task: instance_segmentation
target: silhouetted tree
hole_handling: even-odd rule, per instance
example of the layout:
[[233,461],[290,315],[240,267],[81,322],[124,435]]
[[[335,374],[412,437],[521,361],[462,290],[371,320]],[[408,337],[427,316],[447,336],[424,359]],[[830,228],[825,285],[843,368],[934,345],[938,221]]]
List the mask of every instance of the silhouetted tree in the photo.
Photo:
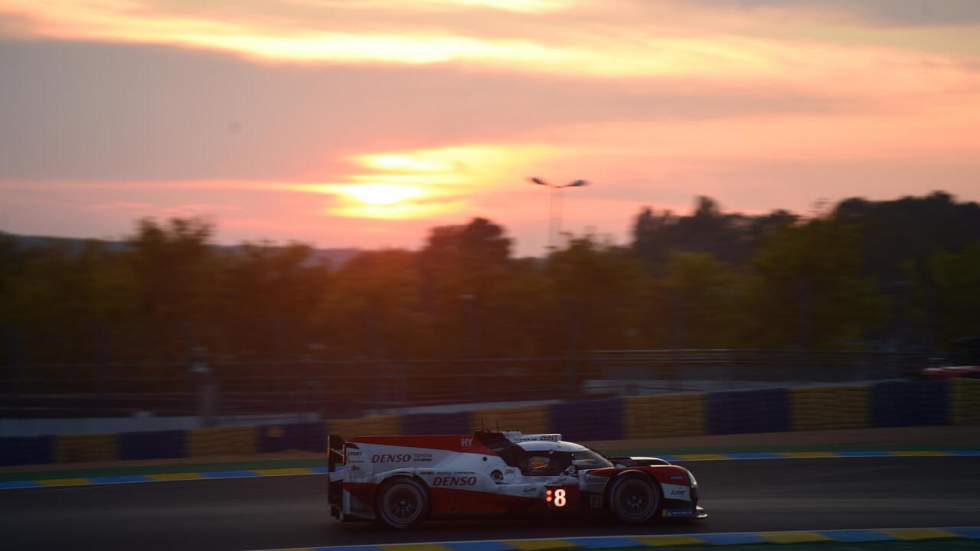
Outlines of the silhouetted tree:
[[980,243],[975,243],[959,253],[941,251],[930,258],[929,267],[935,287],[934,306],[938,332],[942,344],[947,347],[951,343],[959,338],[980,336]]
[[667,294],[669,317],[664,321],[670,325],[670,346],[680,348],[702,348],[733,347],[738,345],[740,336],[745,330],[746,285],[737,272],[708,253],[689,252],[685,253],[675,253],[669,258],[667,274],[661,282]]
[[551,284],[551,307],[555,315],[556,326],[563,329],[565,350],[580,353],[595,348],[621,347],[628,339],[639,323],[642,310],[644,289],[647,277],[637,259],[629,250],[597,242],[592,236],[571,239],[566,249],[554,252],[548,259],[547,274]]
[[778,346],[792,344],[802,347],[846,347],[859,346],[865,333],[879,321],[884,312],[885,303],[871,279],[862,275],[860,234],[857,228],[832,219],[817,219],[802,225],[786,227],[769,238],[758,252],[753,262],[758,277],[753,308],[756,313],[757,338],[762,344]]
[[432,230],[425,246],[419,254],[422,300],[435,325],[436,331],[444,335],[457,335],[459,339],[446,343],[446,349],[452,349],[454,355],[480,356],[493,349],[493,342],[485,342],[494,335],[487,329],[496,327],[500,313],[494,298],[506,281],[510,264],[511,240],[505,236],[502,227],[482,218],[475,218],[466,225],[437,227]]

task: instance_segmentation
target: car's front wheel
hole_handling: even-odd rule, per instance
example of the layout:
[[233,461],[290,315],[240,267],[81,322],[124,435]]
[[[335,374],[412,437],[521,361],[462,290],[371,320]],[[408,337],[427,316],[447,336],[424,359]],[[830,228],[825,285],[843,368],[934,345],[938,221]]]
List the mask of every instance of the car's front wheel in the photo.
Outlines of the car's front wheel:
[[392,528],[401,529],[408,529],[418,524],[427,516],[429,507],[428,495],[421,483],[409,478],[399,477],[385,482],[379,490],[376,505],[377,515],[380,520]]
[[644,523],[656,518],[661,505],[661,492],[658,484],[641,474],[628,474],[615,479],[609,494],[609,503],[612,511],[620,521],[627,523]]

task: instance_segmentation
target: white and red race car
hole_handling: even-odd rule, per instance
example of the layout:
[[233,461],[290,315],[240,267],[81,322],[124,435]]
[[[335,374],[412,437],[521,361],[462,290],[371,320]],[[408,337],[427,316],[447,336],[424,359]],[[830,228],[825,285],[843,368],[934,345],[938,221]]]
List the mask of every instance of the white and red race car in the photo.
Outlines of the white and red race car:
[[518,432],[480,432],[467,435],[401,436],[366,436],[347,441],[332,434],[328,439],[328,498],[333,516],[342,520],[378,520],[397,529],[411,528],[424,520],[501,515],[588,513],[596,516],[610,514],[625,523],[643,523],[659,518],[704,518],[708,516],[698,504],[698,487],[695,477],[687,470],[658,458],[640,457],[607,458],[586,446],[562,440],[559,434],[524,435]]

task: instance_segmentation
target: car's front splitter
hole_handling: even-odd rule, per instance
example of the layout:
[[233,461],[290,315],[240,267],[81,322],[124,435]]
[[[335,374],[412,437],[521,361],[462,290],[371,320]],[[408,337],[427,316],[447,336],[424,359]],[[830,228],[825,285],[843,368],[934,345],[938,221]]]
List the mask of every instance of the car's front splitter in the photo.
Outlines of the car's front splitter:
[[699,505],[693,508],[689,507],[681,508],[664,508],[662,511],[661,516],[666,519],[704,519],[708,517],[708,515],[704,508]]

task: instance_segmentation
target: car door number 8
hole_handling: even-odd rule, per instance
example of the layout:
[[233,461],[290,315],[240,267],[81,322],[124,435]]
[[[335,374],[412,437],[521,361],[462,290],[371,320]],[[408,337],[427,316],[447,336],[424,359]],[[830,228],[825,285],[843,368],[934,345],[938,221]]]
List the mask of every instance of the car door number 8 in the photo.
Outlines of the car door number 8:
[[546,501],[552,502],[555,507],[564,507],[567,503],[566,490],[560,488],[553,491],[549,489],[546,493]]

